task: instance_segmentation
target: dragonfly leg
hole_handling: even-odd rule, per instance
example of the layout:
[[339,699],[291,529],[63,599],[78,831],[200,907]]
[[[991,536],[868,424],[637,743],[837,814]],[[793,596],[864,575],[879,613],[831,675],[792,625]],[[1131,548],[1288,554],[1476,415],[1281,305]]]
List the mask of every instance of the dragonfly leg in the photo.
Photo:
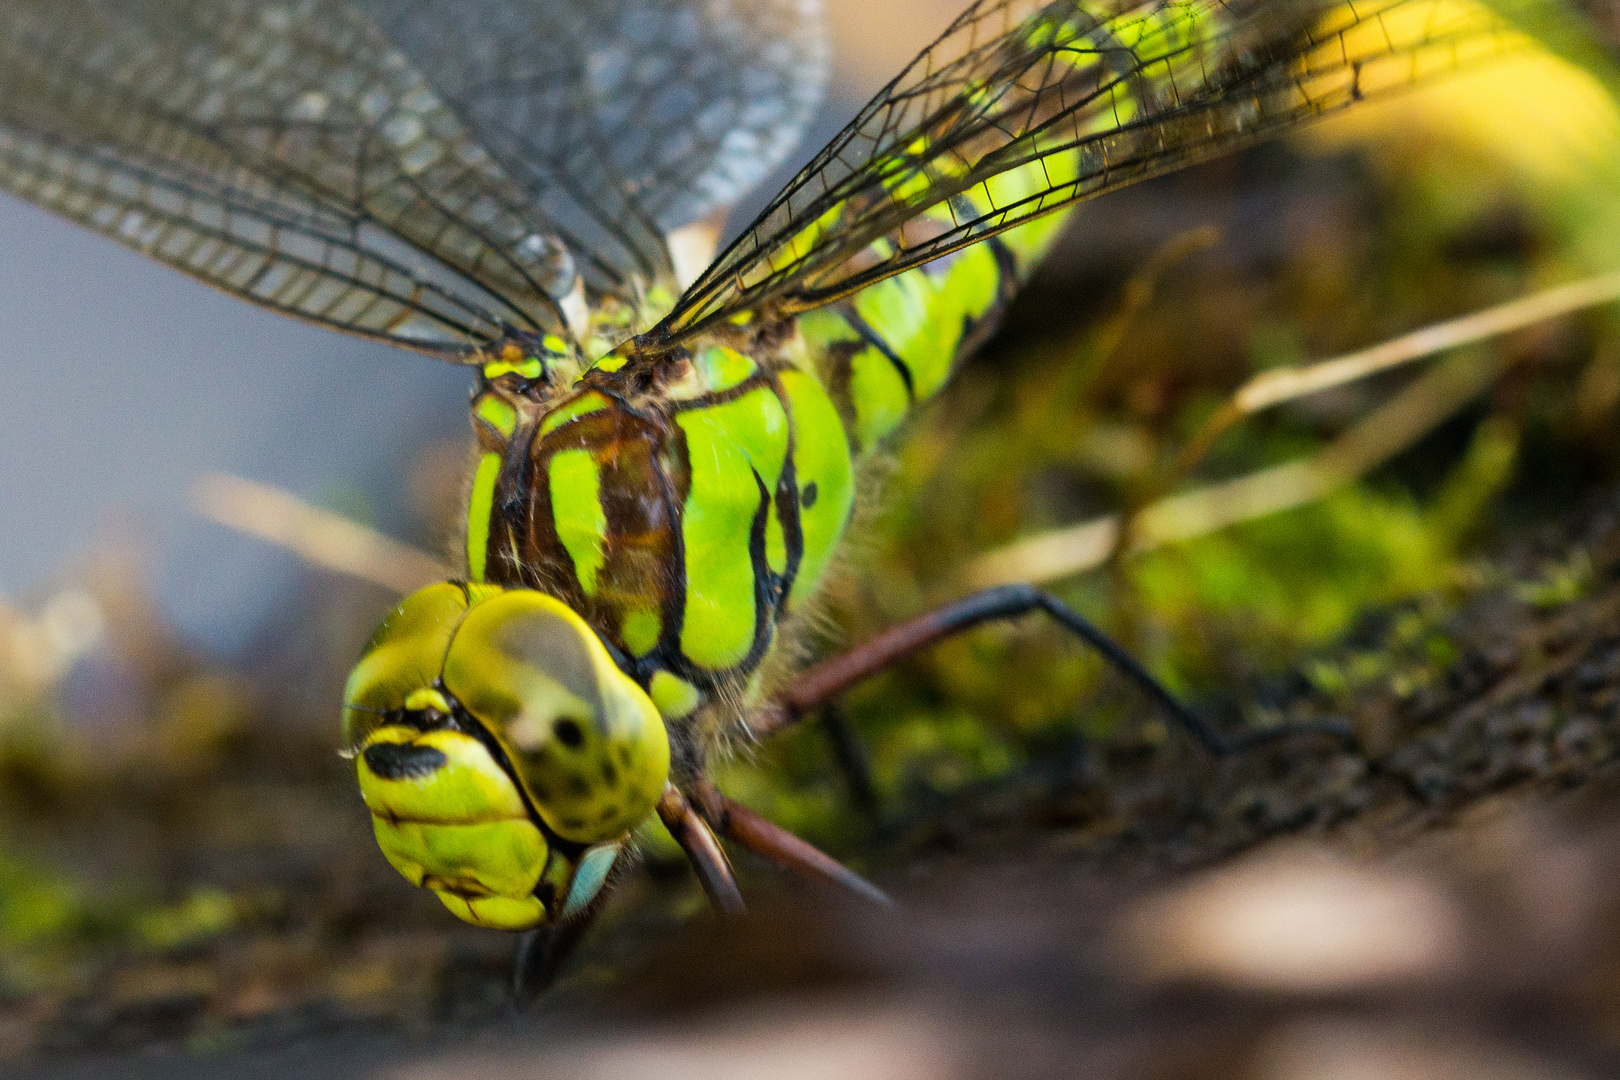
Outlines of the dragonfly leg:
[[849,652],[808,668],[749,720],[754,733],[763,736],[791,724],[902,657],[985,622],[1017,618],[1037,611],[1044,613],[1097,650],[1115,668],[1145,691],[1167,714],[1212,755],[1223,756],[1269,740],[1298,735],[1324,735],[1355,746],[1354,732],[1345,724],[1333,721],[1280,725],[1234,735],[1221,734],[1174,696],[1117,642],[1056,597],[1025,583],[990,588],[899,624]]
[[703,817],[721,834],[784,868],[809,878],[838,885],[882,906],[892,906],[892,901],[882,890],[809,843],[765,819],[746,807],[724,795],[706,781],[701,781],[695,793],[697,804]]
[[724,916],[742,915],[746,908],[727,857],[705,820],[673,785],[668,785],[657,806],[657,811],[666,828],[687,855],[712,906]]
[[521,935],[513,959],[511,987],[513,998],[520,1003],[530,1002],[550,987],[565,962],[584,937],[600,905],[595,905],[580,914],[555,925],[530,930]]
[[821,708],[820,722],[831,743],[835,759],[848,785],[853,802],[868,817],[876,814],[878,803],[869,754],[846,714],[837,701],[830,701]]

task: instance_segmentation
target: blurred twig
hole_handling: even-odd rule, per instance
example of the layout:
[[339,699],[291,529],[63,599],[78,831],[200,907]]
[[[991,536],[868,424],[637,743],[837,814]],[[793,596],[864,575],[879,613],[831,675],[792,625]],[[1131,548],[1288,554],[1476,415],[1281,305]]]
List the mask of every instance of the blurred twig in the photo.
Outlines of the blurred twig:
[[[1144,550],[1307,503],[1375,467],[1434,426],[1484,388],[1500,369],[1500,362],[1465,355],[1439,366],[1351,429],[1318,455],[1154,501],[1134,519],[1127,542],[1130,551]],[[1374,347],[1317,364],[1265,372],[1251,380],[1204,426],[1178,457],[1178,473],[1190,467],[1236,422],[1266,407],[1340,385],[1442,351],[1477,342],[1557,316],[1620,299],[1620,272],[1583,280],[1419,330]],[[1043,582],[1091,569],[1103,563],[1122,541],[1120,516],[1113,515],[1031,537],[982,556],[968,567],[964,581],[974,589],[1014,581]]]
[[1620,299],[1620,273],[1612,273],[1574,282],[1428,327],[1369,348],[1314,364],[1269,370],[1252,378],[1233,395],[1229,402],[1209,418],[1178,455],[1172,476],[1183,476],[1199,462],[1220,436],[1241,420],[1265,408],[1345,384],[1442,351],[1482,340],[1571,312]]
[[335,513],[309,505],[286,491],[229,475],[215,473],[204,476],[190,490],[194,510],[210,520],[289,550],[316,566],[348,574],[404,594],[452,576],[446,566],[425,553]]
[[1149,259],[1126,282],[1118,309],[1105,323],[1091,344],[1099,364],[1106,365],[1118,354],[1119,347],[1134,324],[1148,308],[1171,271],[1198,254],[1220,243],[1220,229],[1208,224],[1174,235],[1157,249]]

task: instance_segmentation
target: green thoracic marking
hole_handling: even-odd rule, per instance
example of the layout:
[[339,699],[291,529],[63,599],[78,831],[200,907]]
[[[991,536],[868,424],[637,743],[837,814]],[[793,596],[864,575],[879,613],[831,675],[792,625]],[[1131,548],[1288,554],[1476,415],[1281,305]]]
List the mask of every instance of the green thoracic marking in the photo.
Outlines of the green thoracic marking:
[[765,563],[771,573],[780,576],[787,571],[789,555],[783,523],[773,501],[765,520],[764,541],[764,553]]
[[756,361],[737,349],[722,344],[706,344],[695,349],[691,357],[689,371],[681,378],[668,384],[664,391],[666,397],[672,402],[684,402],[736,388],[760,370]]
[[911,393],[903,373],[893,360],[875,346],[868,345],[856,352],[850,362],[849,391],[853,402],[857,429],[855,433],[858,445],[863,449],[873,448],[905,419],[912,406]]
[[681,652],[694,664],[712,670],[730,668],[745,659],[756,640],[755,574],[766,569],[755,562],[752,540],[756,517],[763,509],[774,514],[773,496],[788,453],[789,425],[786,412],[772,388],[762,387],[732,401],[677,414],[677,422],[684,431],[692,485],[682,515],[686,578],[685,616],[680,639]]
[[550,412],[542,423],[540,432],[543,436],[575,418],[606,408],[609,403],[602,395],[594,391],[589,391],[570,401],[565,402]]
[[700,349],[694,359],[694,365],[703,384],[709,392],[720,392],[741,384],[757,370],[757,364],[749,357],[733,348],[717,345]]
[[634,608],[624,614],[620,627],[620,636],[632,655],[638,658],[647,654],[657,645],[662,630],[662,618],[658,612],[649,608]]
[[930,267],[901,275],[864,290],[854,298],[853,309],[883,340],[910,372],[912,393],[917,400],[929,398],[945,384],[955,363],[966,324],[985,315],[996,300],[1001,286],[1001,275],[991,245],[983,244],[959,252],[941,273]]
[[470,581],[481,582],[485,578],[487,554],[495,488],[500,474],[502,459],[500,454],[491,452],[481,455],[472,483],[468,509],[467,560]]
[[606,515],[601,505],[599,472],[592,454],[587,449],[569,449],[557,453],[551,458],[548,475],[555,526],[560,540],[573,562],[575,572],[585,596],[596,593],[598,573],[606,562]]
[[660,670],[654,673],[649,684],[649,695],[663,716],[669,719],[678,719],[691,713],[702,702],[701,694],[695,686],[668,672]]
[[483,374],[485,378],[492,381],[505,374],[514,373],[525,379],[538,379],[542,374],[544,369],[541,359],[532,356],[518,361],[500,360],[490,362],[483,367]]
[[474,413],[477,418],[489,423],[492,428],[504,437],[510,437],[515,430],[517,419],[516,410],[507,402],[492,394],[485,394],[480,397],[475,406]]
[[811,594],[828,562],[847,522],[854,500],[853,468],[847,439],[843,433],[836,408],[818,381],[808,374],[793,369],[780,375],[781,383],[795,423],[794,469],[799,493],[799,512],[802,541],[802,557],[787,603],[790,610]]

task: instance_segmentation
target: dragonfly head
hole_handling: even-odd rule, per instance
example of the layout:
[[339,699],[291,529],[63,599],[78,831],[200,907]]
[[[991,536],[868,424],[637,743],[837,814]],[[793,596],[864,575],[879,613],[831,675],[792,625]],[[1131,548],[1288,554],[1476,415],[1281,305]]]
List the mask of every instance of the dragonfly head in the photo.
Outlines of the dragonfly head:
[[537,592],[443,582],[410,595],[382,622],[352,673],[345,692],[344,741],[354,761],[379,845],[389,862],[414,884],[434,891],[451,911],[472,924],[520,930],[563,918],[589,905],[600,892],[625,837],[654,807],[666,784],[670,755],[667,733],[658,711],[639,686],[620,671],[592,629],[560,601]]

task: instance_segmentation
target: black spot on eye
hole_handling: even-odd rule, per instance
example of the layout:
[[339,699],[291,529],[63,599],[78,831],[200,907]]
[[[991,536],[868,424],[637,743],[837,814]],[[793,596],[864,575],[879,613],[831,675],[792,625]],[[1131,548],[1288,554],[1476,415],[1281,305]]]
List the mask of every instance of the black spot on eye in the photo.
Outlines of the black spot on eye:
[[604,782],[608,787],[616,786],[618,781],[618,771],[610,761],[603,763],[601,774]]
[[814,506],[818,497],[818,487],[816,481],[810,481],[801,491],[800,502],[802,508],[807,510]]
[[633,755],[631,749],[627,746],[621,746],[618,751],[618,755],[621,765],[627,768],[631,766]]
[[544,785],[531,780],[530,785],[530,791],[534,800],[542,803],[550,801],[552,796],[550,790]]
[[384,780],[418,779],[429,775],[445,765],[449,759],[442,751],[430,746],[390,743],[377,743],[367,747],[363,754],[366,765],[373,774]]
[[556,722],[553,729],[555,735],[558,741],[570,748],[578,748],[584,741],[583,731],[575,720],[566,718]]
[[576,796],[583,797],[590,795],[592,789],[590,783],[584,776],[574,775],[569,780],[567,786],[570,793]]
[[610,804],[604,808],[599,815],[599,821],[605,823],[614,819],[618,813],[617,806]]
[[583,828],[586,824],[585,820],[581,818],[563,818],[560,823],[564,829],[577,830]]

